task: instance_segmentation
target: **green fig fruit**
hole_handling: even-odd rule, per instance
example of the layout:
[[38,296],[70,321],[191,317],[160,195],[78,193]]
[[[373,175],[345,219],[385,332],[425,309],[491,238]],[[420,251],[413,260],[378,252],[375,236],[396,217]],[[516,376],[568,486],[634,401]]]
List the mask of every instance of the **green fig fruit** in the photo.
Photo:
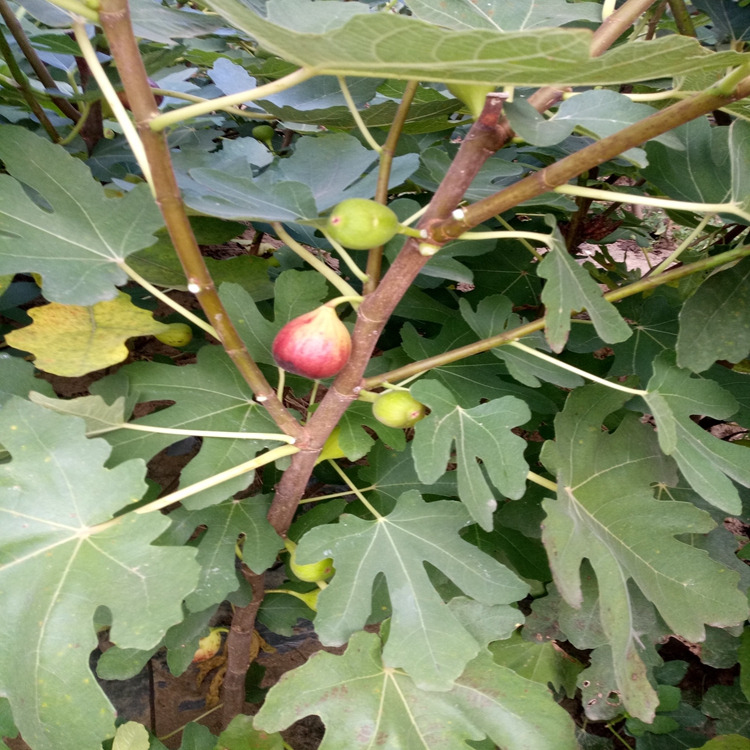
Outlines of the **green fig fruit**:
[[397,428],[406,428],[411,427],[425,417],[426,412],[425,405],[413,398],[407,391],[391,391],[378,396],[372,406],[373,414],[378,421],[387,426]]
[[192,339],[193,335],[191,327],[187,324],[183,323],[171,323],[168,330],[155,336],[159,341],[170,346],[177,347],[182,347],[187,345]]
[[290,555],[289,566],[296,577],[305,582],[314,582],[323,581],[331,577],[334,573],[333,560],[329,557],[314,563],[301,565],[296,562],[296,544],[290,540],[286,539],[284,544]]
[[372,200],[353,198],[342,201],[334,208],[328,220],[326,230],[334,239],[346,248],[357,250],[365,250],[382,245],[390,240],[399,230],[400,224],[397,216],[390,208]]

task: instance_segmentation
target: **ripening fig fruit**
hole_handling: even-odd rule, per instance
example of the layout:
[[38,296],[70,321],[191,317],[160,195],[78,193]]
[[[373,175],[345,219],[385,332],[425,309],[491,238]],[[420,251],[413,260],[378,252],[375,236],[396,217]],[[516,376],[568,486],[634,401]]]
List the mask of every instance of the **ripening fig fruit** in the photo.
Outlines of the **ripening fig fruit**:
[[340,432],[341,427],[337,426],[331,433],[326,441],[316,462],[316,465],[325,460],[332,460],[345,457],[345,454],[342,449],[339,442]]
[[399,230],[400,224],[397,216],[390,208],[372,200],[353,198],[342,201],[334,208],[328,220],[326,229],[332,238],[348,249],[365,250],[382,245],[390,240]]
[[316,309],[293,319],[280,330],[273,341],[272,352],[278,366],[291,373],[315,380],[334,376],[342,369],[348,360],[351,352],[351,338],[347,329],[339,319],[334,308],[326,304]]
[[163,333],[157,334],[154,337],[161,342],[170,346],[177,347],[182,347],[187,345],[192,339],[193,335],[191,327],[184,323],[173,323],[169,325],[169,329]]
[[284,544],[290,555],[289,566],[296,577],[305,582],[314,582],[323,581],[331,577],[334,573],[333,560],[330,558],[326,558],[315,563],[303,565],[296,563],[296,544],[290,540],[286,539]]
[[[122,91],[117,93],[117,95],[123,105],[127,110],[131,110],[129,101],[124,91]],[[147,78],[150,88],[155,89],[160,88],[159,84],[151,78]],[[155,94],[154,96],[157,107],[162,103],[164,99],[163,95]]]
[[486,96],[495,90],[494,86],[482,84],[453,83],[455,84],[447,84],[448,90],[457,98],[464,103],[475,118],[480,116],[485,104]]
[[213,657],[220,650],[222,642],[222,636],[223,628],[211,628],[209,635],[199,640],[199,648],[197,649],[193,658],[193,663],[197,663],[205,661]]
[[379,396],[373,403],[372,408],[373,414],[378,421],[387,426],[397,428],[409,428],[425,417],[425,406],[414,398],[407,391],[390,391]]
[[252,128],[252,137],[259,141],[266,142],[272,140],[275,134],[274,128],[268,125],[260,125]]

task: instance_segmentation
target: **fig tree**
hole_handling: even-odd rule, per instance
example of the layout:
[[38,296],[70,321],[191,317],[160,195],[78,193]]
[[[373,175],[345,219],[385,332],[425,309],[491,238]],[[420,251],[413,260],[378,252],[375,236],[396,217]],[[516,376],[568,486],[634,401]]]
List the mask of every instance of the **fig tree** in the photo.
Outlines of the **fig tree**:
[[348,249],[365,250],[382,245],[390,240],[399,230],[400,224],[397,216],[390,208],[372,200],[353,198],[342,201],[334,208],[328,220],[326,229],[332,238]]
[[397,428],[404,428],[411,427],[425,417],[425,406],[414,398],[406,391],[390,391],[379,396],[373,403],[372,408],[373,414],[378,421],[387,426]]
[[351,352],[351,338],[347,329],[339,319],[333,307],[325,305],[293,319],[280,330],[273,341],[272,352],[277,365],[288,372],[315,380],[334,376],[342,369],[348,360]]

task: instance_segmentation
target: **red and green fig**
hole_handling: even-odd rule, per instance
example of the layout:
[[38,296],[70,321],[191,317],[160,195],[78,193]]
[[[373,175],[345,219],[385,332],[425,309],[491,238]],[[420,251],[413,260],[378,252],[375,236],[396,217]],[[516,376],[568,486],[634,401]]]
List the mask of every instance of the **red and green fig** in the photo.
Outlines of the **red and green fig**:
[[333,560],[330,558],[326,558],[314,563],[301,565],[296,562],[296,544],[290,540],[285,540],[285,546],[290,554],[289,566],[296,577],[305,582],[314,582],[323,581],[331,577],[334,573]]
[[334,208],[328,220],[326,229],[332,238],[348,249],[365,250],[385,244],[398,232],[400,225],[398,218],[391,209],[375,201],[355,198],[342,201]]
[[424,405],[415,399],[406,391],[390,391],[379,396],[373,403],[372,408],[373,414],[378,421],[387,426],[401,429],[411,427],[425,417],[426,410]]
[[295,318],[284,326],[275,337],[272,348],[273,356],[278,366],[291,373],[314,380],[335,376],[344,366],[348,360],[351,352],[351,338],[347,329],[339,319],[334,308],[324,304],[315,310]]
[[193,663],[197,663],[205,661],[212,658],[221,649],[222,639],[221,633],[226,629],[220,628],[211,628],[209,635],[199,640],[199,648],[197,649],[193,658]]

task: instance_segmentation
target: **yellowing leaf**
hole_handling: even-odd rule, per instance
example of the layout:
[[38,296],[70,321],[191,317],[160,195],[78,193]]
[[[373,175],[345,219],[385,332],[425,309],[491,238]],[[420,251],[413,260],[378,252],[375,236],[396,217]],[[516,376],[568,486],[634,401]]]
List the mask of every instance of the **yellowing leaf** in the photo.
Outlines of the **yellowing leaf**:
[[12,346],[35,354],[35,364],[37,368],[61,376],[76,377],[123,361],[129,355],[124,341],[133,337],[161,333],[168,329],[167,325],[155,321],[150,313],[135,306],[128,295],[120,292],[114,300],[101,302],[89,307],[54,303],[28,311],[34,322],[31,326],[6,334],[6,339]]

